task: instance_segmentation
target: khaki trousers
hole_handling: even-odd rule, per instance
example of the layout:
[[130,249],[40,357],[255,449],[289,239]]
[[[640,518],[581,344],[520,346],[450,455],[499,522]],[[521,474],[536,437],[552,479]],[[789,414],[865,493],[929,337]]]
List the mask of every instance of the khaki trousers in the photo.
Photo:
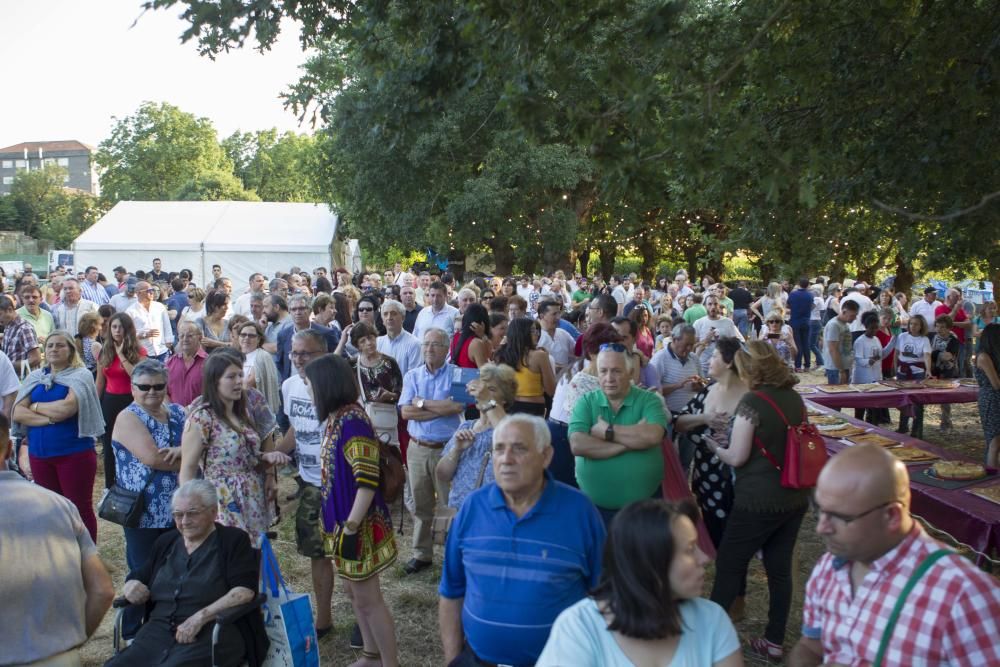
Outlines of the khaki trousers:
[[435,473],[435,469],[442,456],[443,449],[433,449],[419,445],[412,438],[407,452],[408,476],[414,502],[413,558],[427,562],[433,561],[433,545],[431,533],[432,522],[436,508],[446,506],[450,487],[449,483],[439,481]]

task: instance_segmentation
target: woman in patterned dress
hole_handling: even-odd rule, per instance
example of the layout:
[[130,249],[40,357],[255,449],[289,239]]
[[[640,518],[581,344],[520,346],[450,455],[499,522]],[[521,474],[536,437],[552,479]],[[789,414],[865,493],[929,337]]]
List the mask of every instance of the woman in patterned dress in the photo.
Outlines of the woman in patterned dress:
[[244,529],[255,544],[271,524],[269,498],[276,492],[273,477],[264,474],[267,467],[286,463],[290,459],[284,454],[273,450],[273,438],[261,438],[249,409],[246,393],[243,388],[243,363],[232,354],[221,352],[210,355],[205,364],[202,400],[200,404],[192,404],[183,433],[180,483],[197,478],[200,467],[203,477],[216,486],[219,499],[218,523]]
[[[178,486],[178,472],[180,465],[180,443],[185,417],[183,407],[168,402],[166,388],[168,375],[166,367],[156,359],[144,359],[134,367],[131,382],[133,402],[118,415],[111,438],[117,472],[116,483],[123,488],[135,492],[143,492],[145,506],[138,527],[123,527],[128,571],[136,571],[150,558],[156,538],[174,527],[171,511],[171,498]],[[126,609],[123,631],[123,637],[132,638],[141,623],[142,608]]]
[[326,550],[333,558],[338,573],[343,579],[361,630],[364,646],[361,659],[352,663],[352,667],[377,666],[394,667],[399,664],[394,622],[380,590],[379,574],[395,562],[397,551],[388,508],[378,488],[380,479],[378,447],[373,428],[362,407],[358,404],[359,390],[350,364],[339,355],[329,354],[310,362],[305,371],[305,383],[313,398],[317,419],[326,424],[321,453],[321,529]]

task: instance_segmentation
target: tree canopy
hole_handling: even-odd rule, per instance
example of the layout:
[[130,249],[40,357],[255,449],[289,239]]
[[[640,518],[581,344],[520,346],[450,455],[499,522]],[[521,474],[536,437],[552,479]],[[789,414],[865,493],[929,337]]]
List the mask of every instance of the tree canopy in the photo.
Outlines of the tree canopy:
[[299,113],[324,119],[322,195],[342,206],[352,233],[379,245],[403,244],[488,249],[499,266],[554,267],[597,255],[603,268],[624,250],[641,254],[646,272],[665,259],[708,271],[736,252],[749,254],[764,277],[777,273],[911,272],[915,261],[928,268],[963,267],[970,273],[999,272],[1000,180],[992,166],[1000,140],[998,88],[1000,5],[987,1],[898,0],[876,4],[860,0],[721,3],[710,0],[597,0],[588,3],[433,0],[414,4],[395,0],[314,0],[219,3],[202,0],[148,0],[149,8],[183,6],[190,28],[183,34],[209,56],[250,42],[264,50],[275,42],[284,17],[299,22],[303,44],[319,49],[287,100]]

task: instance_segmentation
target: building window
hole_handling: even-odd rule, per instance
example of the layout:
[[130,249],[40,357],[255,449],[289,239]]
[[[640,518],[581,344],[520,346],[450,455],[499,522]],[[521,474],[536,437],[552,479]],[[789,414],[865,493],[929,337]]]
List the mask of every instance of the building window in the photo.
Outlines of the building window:
[[45,158],[42,163],[46,166],[52,166],[56,164],[56,160],[53,158]]
[[15,167],[19,169],[23,169],[27,168],[27,161],[22,159],[19,159],[15,161]]
[[14,167],[14,163],[13,160],[3,160],[2,163],[2,168],[9,169]]
[[3,184],[6,185],[11,185],[13,184],[14,178],[10,176],[4,176],[3,179]]
[[69,168],[69,158],[58,158],[58,166]]

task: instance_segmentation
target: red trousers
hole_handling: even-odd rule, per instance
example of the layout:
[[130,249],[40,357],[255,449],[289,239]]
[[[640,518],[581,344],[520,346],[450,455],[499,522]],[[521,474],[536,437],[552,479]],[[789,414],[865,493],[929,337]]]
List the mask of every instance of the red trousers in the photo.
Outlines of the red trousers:
[[97,456],[94,449],[67,455],[45,458],[29,457],[32,476],[37,484],[67,498],[76,506],[87,529],[96,545],[97,539],[97,519],[94,509],[93,492],[97,468]]

